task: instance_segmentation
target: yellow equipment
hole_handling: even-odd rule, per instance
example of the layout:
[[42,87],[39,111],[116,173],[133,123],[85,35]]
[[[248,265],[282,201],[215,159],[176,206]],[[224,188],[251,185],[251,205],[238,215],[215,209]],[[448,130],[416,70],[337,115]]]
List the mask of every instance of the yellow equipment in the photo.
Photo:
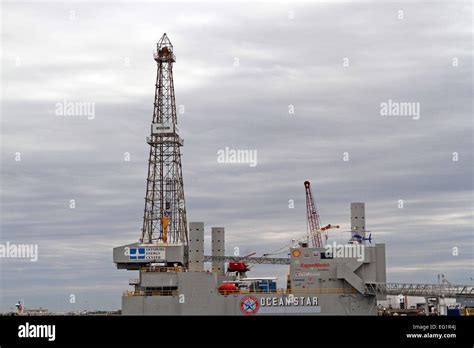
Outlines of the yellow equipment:
[[170,220],[169,217],[165,216],[162,219],[162,224],[164,233],[163,236],[163,240],[166,244],[167,241],[168,233],[168,228]]

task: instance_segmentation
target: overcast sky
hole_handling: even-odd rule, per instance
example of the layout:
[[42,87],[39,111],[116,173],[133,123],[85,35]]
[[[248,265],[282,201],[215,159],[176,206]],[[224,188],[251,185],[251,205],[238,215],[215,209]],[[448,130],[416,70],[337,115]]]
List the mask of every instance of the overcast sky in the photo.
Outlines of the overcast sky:
[[[39,244],[39,260],[0,259],[0,311],[8,311],[20,299],[29,307],[45,307],[55,311],[120,308],[122,291],[128,289],[128,278],[137,278],[137,273],[114,269],[111,248],[138,240],[143,216],[148,146],[145,141],[151,120],[156,66],[152,54],[157,41],[165,31],[173,44],[177,60],[174,67],[176,102],[185,109],[178,117],[184,144],[182,159],[188,221],[204,221],[209,243],[211,226],[225,226],[227,255],[239,246],[241,254],[267,253],[289,244],[290,240],[306,233],[304,180],[310,179],[323,224],[341,224],[341,230],[330,234],[340,243],[349,239],[351,202],[365,202],[367,227],[376,243],[386,243],[388,282],[437,283],[437,273],[443,273],[451,283],[472,283],[474,256],[473,229],[472,10],[470,1],[449,3],[299,3],[232,3],[90,3],[70,2],[2,4],[1,207],[0,242]],[[224,148],[257,150],[257,166],[217,163],[217,151]],[[381,116],[380,104],[388,101],[420,103],[420,118]],[[57,102],[94,102],[96,117],[56,115]],[[249,275],[286,277],[286,266],[255,266]],[[76,304],[69,304],[70,294],[76,295]],[[70,208],[70,199],[75,199],[75,209]],[[453,255],[453,247],[459,248],[459,255]],[[294,200],[295,208],[289,208],[289,200]],[[127,151],[131,161],[123,160]]]

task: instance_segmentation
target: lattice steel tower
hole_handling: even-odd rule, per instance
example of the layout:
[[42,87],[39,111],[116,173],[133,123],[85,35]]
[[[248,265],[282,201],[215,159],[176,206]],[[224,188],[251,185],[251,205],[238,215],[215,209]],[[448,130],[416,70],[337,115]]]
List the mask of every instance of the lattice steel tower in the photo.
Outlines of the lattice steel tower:
[[144,243],[179,243],[188,244],[188,239],[180,148],[183,144],[183,140],[179,137],[173,78],[173,65],[175,58],[172,45],[165,32],[157,44],[157,50],[154,54],[154,58],[157,63],[157,76],[156,80],[153,116],[151,127],[151,135],[147,138],[147,142],[150,146],[147,183],[142,234],[140,241]]
[[304,184],[306,195],[307,218],[308,240],[310,237],[314,248],[319,248],[324,247],[323,241],[321,235],[321,226],[319,214],[317,210],[316,205],[314,201],[311,189],[311,185],[309,181],[305,181]]

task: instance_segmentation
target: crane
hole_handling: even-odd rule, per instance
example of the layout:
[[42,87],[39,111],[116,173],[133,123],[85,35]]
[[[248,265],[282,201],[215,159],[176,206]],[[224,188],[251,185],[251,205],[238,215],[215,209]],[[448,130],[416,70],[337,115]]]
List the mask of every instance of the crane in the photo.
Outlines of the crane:
[[310,182],[305,180],[304,185],[306,193],[307,220],[308,228],[308,239],[312,238],[311,239],[314,248],[318,248],[323,247],[323,242],[321,236],[321,225],[319,215],[315,204],[313,199]]
[[[323,232],[332,229],[340,228],[340,226],[338,225],[333,225],[329,224],[321,228],[321,232],[322,230]],[[325,237],[325,242],[326,240],[327,242],[328,236],[327,232],[326,232]]]
[[333,225],[329,224],[321,228],[321,231],[325,231],[330,229],[339,228],[341,227],[338,225]]
[[335,225],[329,224],[325,226],[321,227],[320,219],[317,210],[316,206],[314,202],[311,189],[311,185],[309,181],[305,181],[304,183],[306,194],[307,218],[308,229],[307,234],[299,238],[294,239],[292,243],[276,250],[270,253],[263,254],[263,258],[264,257],[281,254],[288,251],[288,248],[298,242],[305,240],[309,243],[310,238],[313,246],[314,247],[323,247],[322,232],[325,232],[325,241],[328,239],[327,231],[331,229],[338,229],[341,227],[339,225]]

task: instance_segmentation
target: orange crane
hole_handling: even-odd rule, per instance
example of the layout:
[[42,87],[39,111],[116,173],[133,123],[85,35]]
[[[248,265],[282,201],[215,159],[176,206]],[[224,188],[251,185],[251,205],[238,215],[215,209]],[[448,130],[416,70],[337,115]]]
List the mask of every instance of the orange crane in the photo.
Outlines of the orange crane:
[[338,225],[333,225],[329,224],[321,228],[321,231],[325,231],[330,229],[339,228],[341,227]]
[[[321,228],[321,231],[327,231],[331,229],[337,229],[341,227],[338,225],[333,225],[329,224]],[[325,237],[326,242],[328,238],[328,234],[326,232]]]

